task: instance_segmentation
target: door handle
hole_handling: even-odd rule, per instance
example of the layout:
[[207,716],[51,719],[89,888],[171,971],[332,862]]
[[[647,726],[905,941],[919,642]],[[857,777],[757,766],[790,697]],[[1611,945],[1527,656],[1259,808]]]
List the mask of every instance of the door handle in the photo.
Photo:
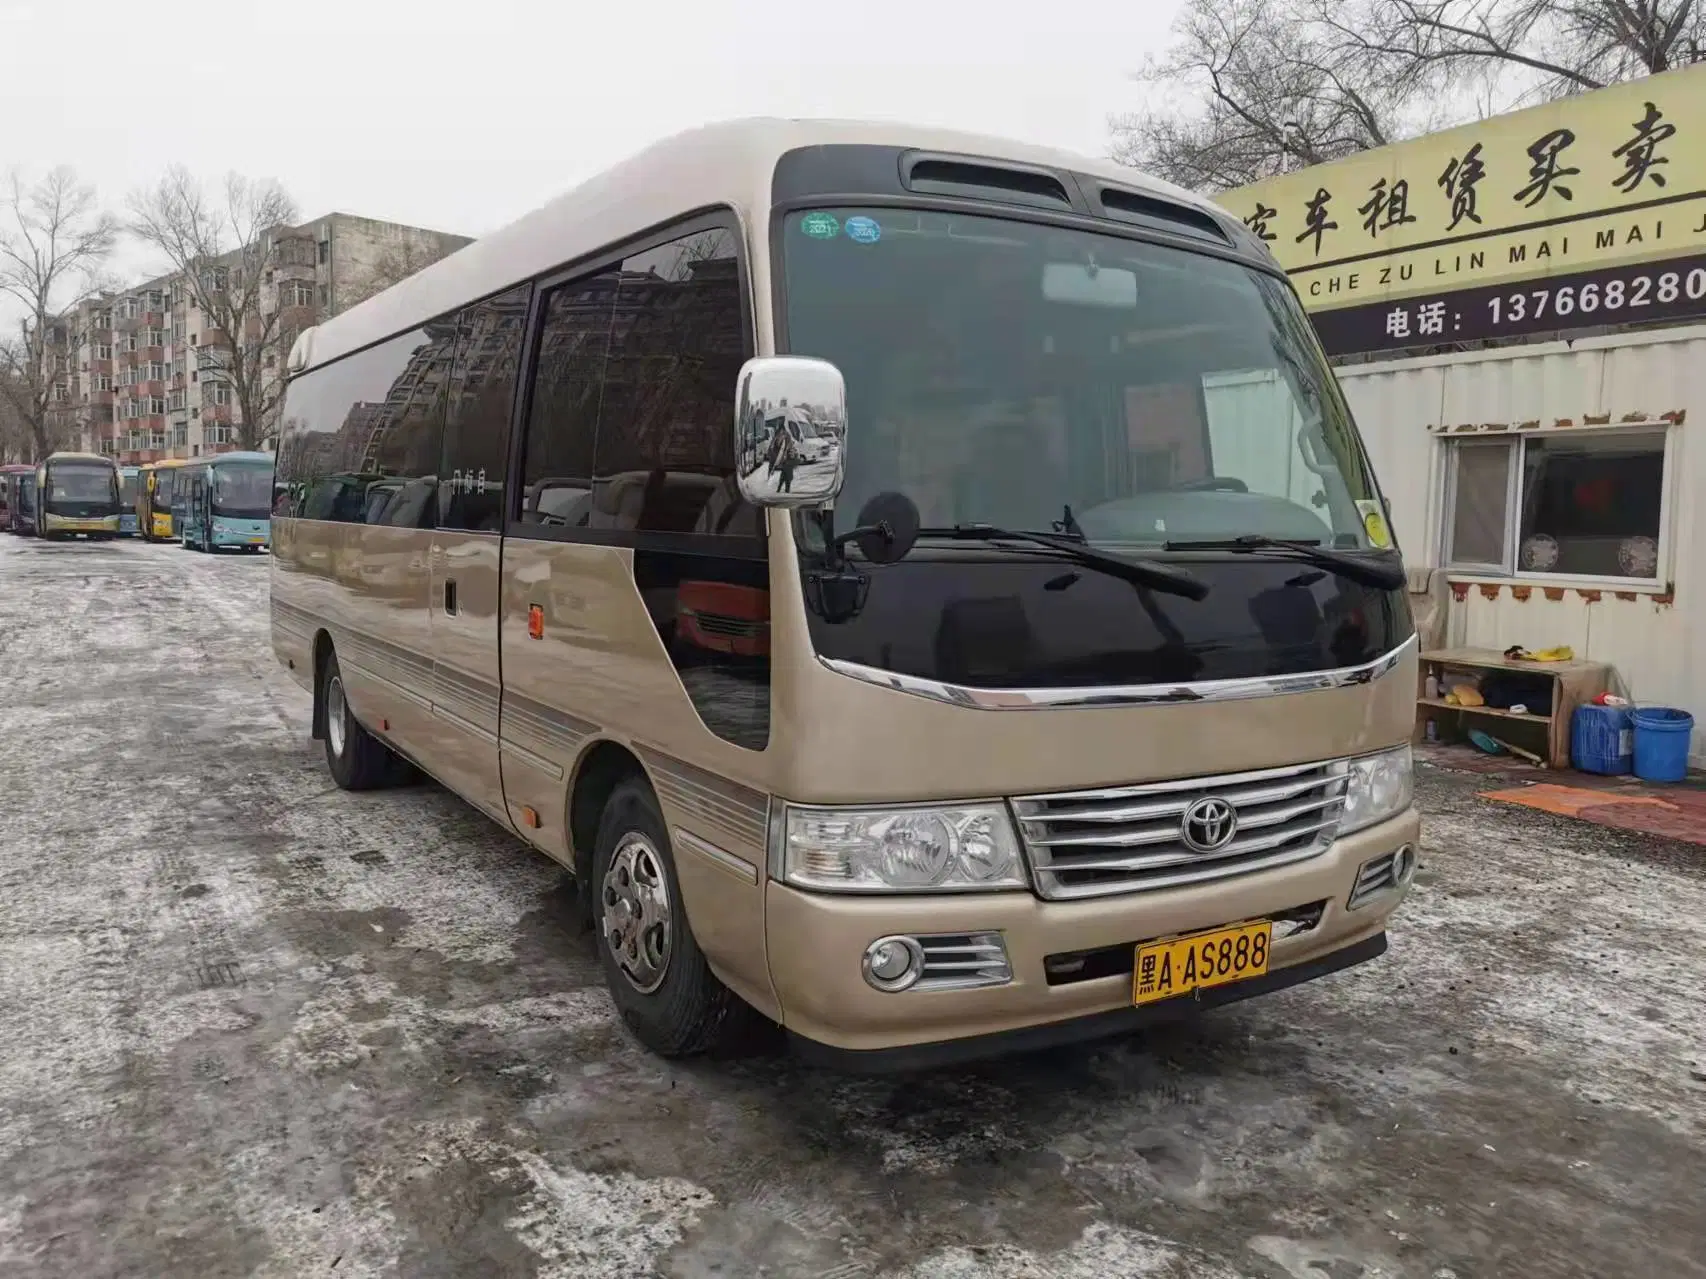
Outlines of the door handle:
[[444,583],[444,610],[449,616],[457,613],[457,598],[456,583],[454,579],[446,579]]

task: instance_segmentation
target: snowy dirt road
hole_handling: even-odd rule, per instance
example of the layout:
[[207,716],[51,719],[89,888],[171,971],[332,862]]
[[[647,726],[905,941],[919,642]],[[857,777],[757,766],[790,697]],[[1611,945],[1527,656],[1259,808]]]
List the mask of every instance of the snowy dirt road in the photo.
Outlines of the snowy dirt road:
[[1296,1278],[1706,1275],[1706,892],[1700,850],[1480,801],[1472,778],[1424,772],[1425,869],[1381,962],[1138,1041],[904,1080],[840,1079],[775,1056],[672,1067],[639,1050],[615,1020],[560,871],[435,786],[357,796],[335,791],[307,731],[309,701],[274,664],[266,638],[267,563],[137,544],[51,546],[0,536],[0,1276],[799,1276],[817,1279],[1122,1279],[1133,1276]]

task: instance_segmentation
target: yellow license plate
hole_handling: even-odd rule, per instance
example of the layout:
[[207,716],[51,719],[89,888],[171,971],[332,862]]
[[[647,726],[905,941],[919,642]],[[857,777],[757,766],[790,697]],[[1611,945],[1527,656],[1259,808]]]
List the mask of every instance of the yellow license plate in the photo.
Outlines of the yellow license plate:
[[1140,944],[1135,953],[1133,1003],[1142,1005],[1262,975],[1268,971],[1272,926],[1267,920],[1167,940]]

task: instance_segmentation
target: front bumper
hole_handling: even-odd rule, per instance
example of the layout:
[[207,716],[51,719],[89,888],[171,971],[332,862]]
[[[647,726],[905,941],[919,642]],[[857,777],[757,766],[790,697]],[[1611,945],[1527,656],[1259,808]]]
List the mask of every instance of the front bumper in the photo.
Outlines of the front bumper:
[[228,547],[243,547],[247,546],[264,547],[269,541],[268,530],[264,525],[256,527],[236,526],[222,526],[215,525],[210,532],[210,539],[214,545]]
[[[1189,887],[1067,902],[1010,893],[875,898],[805,893],[772,881],[767,887],[766,930],[771,977],[787,1029],[804,1057],[853,1069],[898,1070],[1004,1054],[1057,1043],[1081,1042],[1296,984],[1376,957],[1385,950],[1385,924],[1405,893],[1394,889],[1353,911],[1346,905],[1362,864],[1419,839],[1420,817],[1414,811],[1340,839],[1314,858],[1266,872]],[[1269,971],[1263,977],[1140,1008],[1133,1007],[1130,957],[1140,942],[1320,906],[1314,926],[1273,941]],[[1001,933],[1013,974],[1010,982],[968,989],[878,992],[862,976],[861,959],[870,942],[887,934]],[[1101,953],[1103,975],[1049,979],[1049,956]],[[1107,972],[1108,959],[1123,960],[1123,969]]]
[[52,533],[117,534],[120,529],[119,516],[84,518],[63,516],[47,513],[43,520],[45,531]]

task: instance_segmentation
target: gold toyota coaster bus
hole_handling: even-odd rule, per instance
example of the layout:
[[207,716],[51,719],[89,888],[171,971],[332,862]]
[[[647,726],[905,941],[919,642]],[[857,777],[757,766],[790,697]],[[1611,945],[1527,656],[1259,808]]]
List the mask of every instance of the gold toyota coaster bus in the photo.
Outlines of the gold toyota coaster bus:
[[731,1042],[755,1013],[782,1025],[807,1058],[859,1069],[902,1069],[1094,1038],[1303,982],[1375,958],[1417,863],[1411,761],[1416,641],[1384,505],[1346,405],[1289,282],[1258,238],[1213,205],[1120,166],[997,140],[908,128],[766,120],[713,126],[667,140],[299,338],[291,355],[273,536],[272,633],[276,653],[314,697],[313,730],[341,787],[376,788],[422,769],[578,876],[617,1009],[645,1045],[673,1057]]

